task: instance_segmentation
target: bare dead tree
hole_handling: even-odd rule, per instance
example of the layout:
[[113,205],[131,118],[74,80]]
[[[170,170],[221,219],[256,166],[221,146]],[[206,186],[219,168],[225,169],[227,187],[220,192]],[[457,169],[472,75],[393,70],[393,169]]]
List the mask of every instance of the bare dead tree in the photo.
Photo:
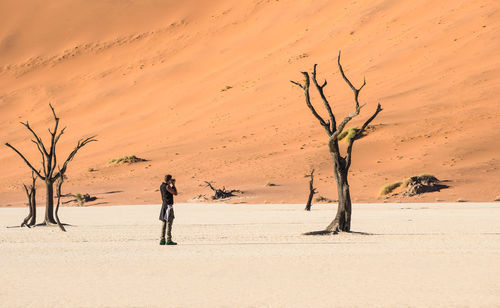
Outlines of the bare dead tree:
[[325,130],[328,136],[329,140],[328,144],[333,163],[338,195],[338,206],[337,213],[333,221],[327,226],[325,230],[306,233],[309,234],[320,234],[335,233],[339,231],[350,231],[351,225],[351,200],[348,179],[348,172],[351,164],[353,144],[363,133],[369,124],[372,122],[382,109],[379,103],[373,115],[365,121],[363,125],[349,141],[347,147],[345,156],[341,155],[337,137],[344,129],[347,123],[359,115],[361,110],[366,105],[360,105],[359,100],[359,96],[360,92],[366,84],[366,78],[360,87],[356,88],[346,76],[341,65],[341,53],[339,50],[338,61],[338,66],[341,74],[344,80],[352,90],[354,94],[354,98],[355,108],[354,112],[346,116],[338,126],[330,104],[324,93],[324,89],[327,84],[326,79],[322,85],[317,82],[317,64],[313,65],[312,80],[321,98],[329,116],[329,120],[325,120],[319,115],[314,107],[311,103],[309,90],[310,86],[310,77],[308,72],[302,72],[304,79],[304,84],[294,81],[290,81],[294,84],[300,87],[304,92],[306,104],[310,110]]
[[57,173],[56,170],[57,162],[56,147],[57,143],[67,127],[59,129],[59,119],[56,114],[54,108],[49,103],[55,122],[53,130],[49,129],[50,137],[50,142],[48,147],[46,147],[39,135],[33,130],[28,121],[20,123],[33,135],[33,139],[31,140],[36,146],[42,157],[42,161],[43,173],[34,168],[33,164],[29,162],[27,158],[18,150],[7,142],[5,145],[17,153],[36,175],[46,183],[46,208],[44,222],[41,224],[48,225],[52,225],[57,224],[54,218],[54,203],[53,186],[55,182],[59,177],[66,172],[69,162],[72,161],[78,151],[90,142],[97,141],[96,136],[92,136],[84,139],[80,139],[72,152],[68,156],[62,165],[62,167]]
[[316,187],[315,189],[313,185],[314,177],[314,169],[312,169],[309,175],[306,176],[309,177],[310,177],[309,186],[309,194],[305,209],[306,211],[310,211],[311,209],[313,196],[317,193]]
[[223,189],[218,189],[214,188],[210,182],[206,181],[205,182],[209,188],[211,188],[214,192],[214,196],[212,196],[213,201],[214,200],[228,198],[234,196],[236,196],[235,193],[241,193],[241,191],[239,190],[231,190],[229,191],[225,189],[225,187],[221,188]]
[[25,218],[21,224],[21,227],[25,226],[30,227],[36,224],[36,181],[37,177],[33,171],[32,174],[32,184],[29,186],[23,184],[26,194],[28,198],[29,212],[28,216]]

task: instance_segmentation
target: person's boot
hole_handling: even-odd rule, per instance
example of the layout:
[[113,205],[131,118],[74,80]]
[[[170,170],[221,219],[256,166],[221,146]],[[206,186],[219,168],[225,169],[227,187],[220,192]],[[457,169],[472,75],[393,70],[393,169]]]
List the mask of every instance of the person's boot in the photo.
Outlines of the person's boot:
[[161,239],[159,244],[161,245],[165,245],[166,244],[165,239]]
[[177,245],[177,243],[172,241],[173,240],[168,240],[166,243],[166,245]]

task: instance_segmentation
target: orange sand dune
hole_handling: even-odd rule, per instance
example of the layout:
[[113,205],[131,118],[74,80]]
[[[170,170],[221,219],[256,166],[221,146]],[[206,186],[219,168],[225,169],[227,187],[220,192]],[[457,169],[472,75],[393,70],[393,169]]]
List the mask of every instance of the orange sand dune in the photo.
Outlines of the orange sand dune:
[[[0,3],[0,141],[12,143],[37,162],[39,155],[27,132],[18,122],[27,120],[45,137],[52,118],[47,103],[52,103],[68,128],[60,143],[60,160],[69,152],[80,137],[97,134],[100,141],[84,148],[70,165],[65,192],[97,194],[99,204],[159,203],[158,187],[166,171],[177,176],[181,202],[202,194],[211,194],[202,181],[215,181],[216,185],[245,190],[245,195],[233,202],[301,202],[307,198],[308,184],[303,175],[313,167],[317,169],[317,184],[320,195],[335,199],[336,191],[324,132],[307,108],[301,91],[288,81],[302,79],[300,71],[309,70],[318,62],[320,77],[328,79],[327,93],[339,120],[353,110],[352,92],[341,79],[336,66],[337,53],[341,49],[344,68],[354,83],[360,84],[366,75],[367,84],[361,95],[361,101],[367,104],[362,113],[350,126],[360,125],[381,102],[384,110],[374,122],[374,130],[355,144],[350,179],[353,201],[358,202],[376,201],[381,185],[416,174],[429,173],[449,182],[452,188],[403,201],[492,201],[500,192],[500,131],[499,85],[500,69],[500,4],[496,1],[341,1],[184,1],[134,0],[121,2],[80,0],[51,2],[5,0]],[[21,183],[29,181],[30,171],[8,147],[0,146],[0,204],[18,206],[25,202]],[[132,154],[146,158],[147,162],[118,166],[107,164],[110,159]],[[322,111],[317,94],[312,97]]]

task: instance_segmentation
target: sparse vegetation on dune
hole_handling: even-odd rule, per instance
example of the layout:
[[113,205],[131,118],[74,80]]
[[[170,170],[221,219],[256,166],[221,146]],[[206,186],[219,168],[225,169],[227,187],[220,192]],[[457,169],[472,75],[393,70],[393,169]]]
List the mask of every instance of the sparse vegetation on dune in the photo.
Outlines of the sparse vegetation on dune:
[[356,127],[352,127],[348,129],[341,132],[337,137],[338,141],[339,140],[345,139],[346,142],[350,142],[351,139],[355,136],[358,131],[358,128]]
[[399,181],[397,182],[395,182],[387,184],[382,188],[379,194],[381,196],[386,195],[390,193],[403,184],[403,182]]
[[116,164],[125,163],[129,164],[139,162],[146,161],[146,159],[140,158],[134,155],[129,155],[131,156],[125,156],[118,158],[112,159],[108,162],[111,164]]
[[429,174],[420,174],[422,175],[414,176],[410,177],[404,180],[402,184],[403,184],[403,187],[407,187],[412,180],[417,180],[424,183],[436,183],[440,181],[433,175]]
[[84,201],[83,198],[82,194],[78,193],[74,195],[75,198],[78,206],[83,206]]
[[77,202],[77,206],[84,206],[85,203],[88,202],[94,201],[98,198],[90,195],[90,194],[87,193],[85,194],[78,193],[74,195],[75,200],[72,200]]
[[[433,175],[429,174],[422,174],[420,175],[414,176],[407,178],[403,181],[399,181],[387,184],[380,190],[379,196],[386,196],[392,193],[391,197],[392,196],[409,196],[409,197],[424,193],[429,192],[439,191],[444,188],[448,188],[449,186],[441,184],[443,183]],[[402,186],[403,190],[394,193],[392,192],[398,188]]]
[[315,201],[317,202],[334,203],[338,201],[336,200],[330,199],[326,197],[322,196],[319,196],[315,198]]

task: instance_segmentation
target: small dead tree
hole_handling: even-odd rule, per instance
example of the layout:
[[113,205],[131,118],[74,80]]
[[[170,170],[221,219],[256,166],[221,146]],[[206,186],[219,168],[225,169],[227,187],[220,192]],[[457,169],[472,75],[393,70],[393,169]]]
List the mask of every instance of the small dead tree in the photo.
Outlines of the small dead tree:
[[206,186],[210,188],[214,191],[214,196],[212,196],[213,201],[214,200],[223,199],[231,197],[236,196],[235,193],[241,193],[241,191],[239,190],[231,190],[229,191],[225,189],[225,187],[221,188],[223,189],[218,189],[214,188],[210,182],[206,181],[204,182],[208,185]]
[[310,177],[309,186],[309,194],[305,209],[306,211],[310,211],[311,209],[313,196],[317,193],[316,187],[315,189],[313,185],[314,177],[314,169],[312,169],[311,172],[307,177]]
[[21,224],[21,228],[25,226],[30,227],[36,224],[36,181],[37,177],[33,171],[32,173],[32,183],[29,187],[25,184],[23,184],[26,194],[28,198],[29,212],[28,216],[25,218]]
[[89,143],[97,140],[94,136],[79,140],[75,148],[68,156],[62,165],[62,167],[57,173],[56,170],[57,162],[56,149],[56,145],[66,128],[59,129],[59,119],[56,114],[54,108],[49,103],[55,122],[52,132],[49,128],[50,138],[50,142],[47,147],[37,133],[33,130],[28,121],[20,123],[35,137],[31,141],[35,144],[42,157],[43,174],[33,167],[33,166],[23,154],[9,143],[5,143],[5,145],[17,153],[36,175],[45,182],[46,188],[46,208],[44,221],[41,225],[52,225],[57,224],[54,218],[54,194],[53,186],[56,180],[62,176],[65,172],[69,163],[80,149]]
[[348,181],[348,172],[351,165],[352,155],[352,150],[354,142],[361,137],[367,126],[372,122],[382,109],[379,103],[373,115],[365,121],[363,125],[348,142],[346,153],[343,157],[340,152],[339,143],[337,137],[344,129],[347,123],[359,115],[360,111],[366,105],[360,105],[359,100],[359,93],[366,84],[366,78],[360,87],[356,88],[346,76],[341,65],[341,53],[339,50],[338,61],[339,70],[344,80],[352,90],[354,94],[354,98],[355,108],[354,112],[346,116],[338,126],[330,104],[325,95],[324,90],[327,84],[326,80],[320,85],[317,81],[317,64],[314,65],[312,73],[312,80],[323,102],[324,106],[328,113],[330,119],[325,121],[317,112],[311,103],[309,90],[310,86],[310,77],[308,72],[302,72],[304,79],[304,84],[294,81],[290,81],[301,88],[304,92],[306,104],[310,110],[325,130],[328,136],[329,140],[328,144],[333,163],[338,195],[338,206],[337,213],[333,221],[327,226],[325,230],[307,233],[308,234],[318,234],[335,233],[339,231],[350,231],[351,225],[351,202],[350,191]]

